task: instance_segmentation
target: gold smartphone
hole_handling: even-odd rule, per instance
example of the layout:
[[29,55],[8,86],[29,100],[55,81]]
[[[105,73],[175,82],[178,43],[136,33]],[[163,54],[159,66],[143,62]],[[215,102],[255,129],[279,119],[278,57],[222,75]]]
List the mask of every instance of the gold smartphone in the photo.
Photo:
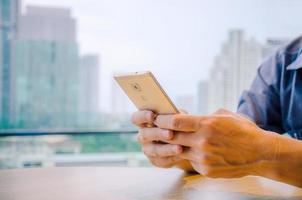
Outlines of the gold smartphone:
[[127,95],[139,110],[150,110],[158,114],[174,114],[179,113],[176,107],[168,96],[162,88],[154,76],[149,70],[144,72],[138,72],[127,74],[114,75],[115,79]]

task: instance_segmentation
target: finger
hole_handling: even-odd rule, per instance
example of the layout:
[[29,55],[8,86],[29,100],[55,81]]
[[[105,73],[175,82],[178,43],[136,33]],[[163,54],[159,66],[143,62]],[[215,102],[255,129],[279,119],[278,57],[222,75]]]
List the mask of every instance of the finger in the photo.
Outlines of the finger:
[[141,144],[148,143],[155,141],[167,141],[172,139],[173,137],[173,131],[165,129],[155,128],[140,128],[139,133],[137,138],[138,140]]
[[199,145],[199,141],[201,137],[193,133],[187,132],[185,132],[173,131],[173,138],[168,141],[164,141],[170,144],[177,144],[188,147],[197,147]]
[[183,114],[176,114],[172,115],[158,115],[153,123],[157,126],[164,129],[168,129],[172,130],[189,132],[192,131],[197,131],[200,127],[200,121],[203,120],[204,117],[195,116],[191,115]]
[[204,165],[212,165],[210,166],[225,164],[225,162],[218,156],[214,154],[211,154],[199,151],[195,151],[191,149],[188,149],[179,155],[180,158],[188,160],[192,162],[198,163]]
[[200,158],[205,154],[202,152],[197,152],[191,148],[187,148],[185,149],[184,149],[182,153],[179,156],[180,158],[188,160],[194,162],[200,162]]
[[137,137],[139,143],[144,144],[156,141],[160,141],[165,142],[171,144],[178,144],[183,146],[192,147],[197,147],[201,144],[200,143],[201,136],[197,136],[196,134],[192,133],[184,132],[172,131],[167,129],[153,128],[141,128]]
[[175,156],[170,156],[166,157],[149,157],[149,159],[153,165],[158,166],[156,167],[161,167],[166,168],[174,166],[177,162],[181,161],[181,159],[179,157]]
[[207,165],[203,165],[199,163],[195,162],[191,162],[192,165],[195,170],[204,175],[208,177],[215,178],[237,178],[245,176],[250,174],[250,173],[252,169],[253,171],[254,165],[250,164],[246,165],[230,166],[224,165],[210,165],[212,166]]
[[132,123],[138,126],[141,126],[145,124],[153,124],[153,122],[156,116],[152,111],[144,110],[142,111],[138,111],[134,113],[133,114],[131,119]]
[[179,155],[182,151],[183,150],[181,146],[180,145],[168,144],[161,144],[150,143],[143,145],[142,149],[144,153],[145,154],[150,157],[163,157]]

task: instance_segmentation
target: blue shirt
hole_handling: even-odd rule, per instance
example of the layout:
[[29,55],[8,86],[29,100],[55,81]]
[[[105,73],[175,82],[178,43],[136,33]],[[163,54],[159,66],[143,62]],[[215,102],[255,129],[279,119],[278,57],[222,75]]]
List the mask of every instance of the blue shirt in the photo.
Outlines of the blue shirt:
[[294,138],[302,140],[302,36],[301,36],[279,50],[259,67],[256,78],[254,80],[251,87],[248,91],[244,91],[239,102],[238,113],[246,115],[254,121],[259,126],[264,129],[276,132],[281,134],[286,133],[290,134]]

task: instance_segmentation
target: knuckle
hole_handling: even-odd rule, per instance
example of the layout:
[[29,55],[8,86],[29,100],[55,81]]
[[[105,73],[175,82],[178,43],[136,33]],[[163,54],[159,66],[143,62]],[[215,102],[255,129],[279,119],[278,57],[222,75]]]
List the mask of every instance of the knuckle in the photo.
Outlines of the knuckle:
[[155,130],[154,133],[154,140],[165,142],[166,141],[172,140],[174,135],[173,136],[173,131],[169,130],[159,129],[159,128]]
[[204,152],[208,152],[210,148],[211,145],[208,139],[202,139],[204,140],[200,140],[198,143],[198,146],[200,150]]
[[213,126],[214,121],[214,117],[209,117],[211,118],[208,118],[202,122],[202,125],[208,128],[211,128],[212,124]]
[[208,135],[211,136],[214,134],[215,134],[216,131],[219,126],[221,117],[220,118],[216,116],[215,117],[211,117],[204,121],[202,124],[206,130],[210,133],[212,133]]
[[147,111],[138,111],[132,114],[131,117],[131,122],[136,125],[140,125],[146,123],[153,123],[154,118],[155,114],[151,111],[145,110]]
[[172,117],[172,121],[170,122],[173,124],[171,124],[173,128],[177,128],[175,129],[181,128],[181,124],[182,122],[180,117],[176,115]]
[[154,119],[154,113],[152,111],[146,110],[148,111],[144,111],[144,118],[146,122],[152,123]]
[[218,117],[212,117],[210,120],[209,118],[208,125],[213,128],[214,127],[217,125],[219,120],[218,121]]

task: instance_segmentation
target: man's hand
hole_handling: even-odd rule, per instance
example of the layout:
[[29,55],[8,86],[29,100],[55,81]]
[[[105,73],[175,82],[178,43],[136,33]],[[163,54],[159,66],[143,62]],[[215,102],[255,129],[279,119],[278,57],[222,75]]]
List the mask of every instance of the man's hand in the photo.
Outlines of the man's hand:
[[178,144],[171,144],[163,143],[170,141],[174,135],[172,130],[161,129],[154,126],[154,121],[156,116],[153,112],[149,111],[138,111],[132,115],[132,122],[139,127],[139,133],[137,137],[142,146],[142,150],[149,159],[155,166],[167,168],[168,167],[177,166],[183,169],[187,170],[191,170],[192,168],[189,162],[179,157],[183,150],[182,146]]
[[[155,129],[163,133],[166,130],[174,131],[174,137],[167,140],[161,140],[173,144],[183,145],[183,151],[178,157],[189,160],[196,171],[204,175],[212,177],[240,177],[249,174],[256,174],[258,168],[258,164],[265,158],[270,156],[266,150],[268,147],[263,144],[265,136],[265,131],[261,129],[251,121],[241,116],[225,110],[221,110],[209,116],[199,116],[178,114],[176,115],[158,115],[154,123],[158,128]],[[274,148],[272,146],[268,148]]]
[[134,123],[141,127],[138,136],[139,140],[142,144],[143,150],[150,160],[157,166],[164,167],[177,166],[190,171],[194,168],[197,172],[210,177],[224,177],[226,178],[239,177],[247,175],[256,175],[261,176],[302,187],[302,141],[283,136],[276,133],[263,130],[251,121],[241,116],[225,110],[221,110],[209,116],[198,116],[181,114],[171,115],[161,115],[157,116],[149,111],[140,111],[134,114],[132,119]]

